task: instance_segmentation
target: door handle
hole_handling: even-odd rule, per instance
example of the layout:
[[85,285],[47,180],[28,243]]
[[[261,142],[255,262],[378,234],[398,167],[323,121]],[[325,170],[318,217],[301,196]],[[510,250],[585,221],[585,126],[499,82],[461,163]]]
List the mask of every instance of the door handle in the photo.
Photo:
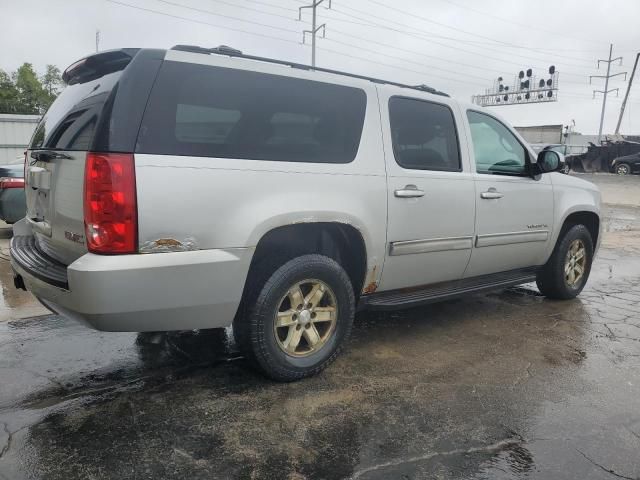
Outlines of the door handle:
[[425,192],[417,188],[416,185],[409,184],[402,189],[398,189],[394,191],[395,197],[402,198],[413,198],[420,197],[424,196]]
[[482,199],[499,199],[503,197],[504,195],[496,190],[494,187],[492,187],[487,190],[489,191],[482,192],[480,195]]

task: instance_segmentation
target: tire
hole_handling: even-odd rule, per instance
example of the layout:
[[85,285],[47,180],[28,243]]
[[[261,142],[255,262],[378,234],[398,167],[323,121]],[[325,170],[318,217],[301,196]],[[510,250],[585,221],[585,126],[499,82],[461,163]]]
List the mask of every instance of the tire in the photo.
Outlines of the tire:
[[631,173],[631,169],[629,165],[625,163],[621,163],[617,165],[616,164],[615,170],[616,174],[621,175],[627,175]]
[[[582,291],[588,279],[593,258],[593,241],[587,228],[583,225],[579,224],[570,227],[561,233],[561,237],[558,241],[550,258],[538,273],[536,282],[540,292],[548,298],[563,300],[573,299]],[[575,260],[579,255],[580,248],[583,252],[584,263]],[[572,266],[577,264],[582,266],[582,274],[578,276],[579,269]]]
[[562,168],[562,173],[567,174],[567,176],[570,172],[570,168],[569,165],[565,163],[563,167]]
[[[266,280],[258,280],[251,285],[244,300],[246,304],[234,321],[234,335],[239,348],[265,375],[276,381],[289,382],[315,375],[328,366],[337,356],[350,335],[355,309],[355,297],[349,277],[342,267],[335,261],[322,255],[313,254],[298,257],[288,261],[273,271]],[[279,321],[285,326],[275,326]]]

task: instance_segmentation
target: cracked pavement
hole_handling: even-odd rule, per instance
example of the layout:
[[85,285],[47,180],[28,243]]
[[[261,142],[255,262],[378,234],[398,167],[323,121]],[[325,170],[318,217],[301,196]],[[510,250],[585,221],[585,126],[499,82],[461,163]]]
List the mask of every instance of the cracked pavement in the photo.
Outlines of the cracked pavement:
[[292,384],[275,384],[248,369],[225,330],[147,335],[97,332],[45,311],[28,293],[15,291],[6,257],[9,240],[0,238],[0,285],[0,479],[128,478],[285,479],[404,479],[449,478],[480,479],[640,479],[640,177],[593,176],[604,191],[605,237],[585,292],[576,300],[565,302],[547,301],[530,285],[404,311],[360,314],[356,320],[349,347],[329,369],[318,377]]

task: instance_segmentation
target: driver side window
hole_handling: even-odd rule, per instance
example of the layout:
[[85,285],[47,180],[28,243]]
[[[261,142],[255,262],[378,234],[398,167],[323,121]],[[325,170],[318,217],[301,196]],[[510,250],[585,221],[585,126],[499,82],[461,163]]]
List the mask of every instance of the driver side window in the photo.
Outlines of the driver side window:
[[467,115],[470,126],[477,173],[512,175],[526,175],[526,164],[527,152],[514,135],[500,122],[488,115],[469,110]]

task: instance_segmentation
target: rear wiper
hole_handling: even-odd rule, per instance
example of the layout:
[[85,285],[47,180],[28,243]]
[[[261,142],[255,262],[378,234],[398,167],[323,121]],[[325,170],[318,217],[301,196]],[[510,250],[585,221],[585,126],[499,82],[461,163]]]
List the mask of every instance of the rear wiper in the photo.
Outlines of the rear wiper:
[[37,161],[48,161],[52,159],[71,159],[72,157],[63,153],[58,152],[53,150],[40,150],[31,152],[31,157]]

